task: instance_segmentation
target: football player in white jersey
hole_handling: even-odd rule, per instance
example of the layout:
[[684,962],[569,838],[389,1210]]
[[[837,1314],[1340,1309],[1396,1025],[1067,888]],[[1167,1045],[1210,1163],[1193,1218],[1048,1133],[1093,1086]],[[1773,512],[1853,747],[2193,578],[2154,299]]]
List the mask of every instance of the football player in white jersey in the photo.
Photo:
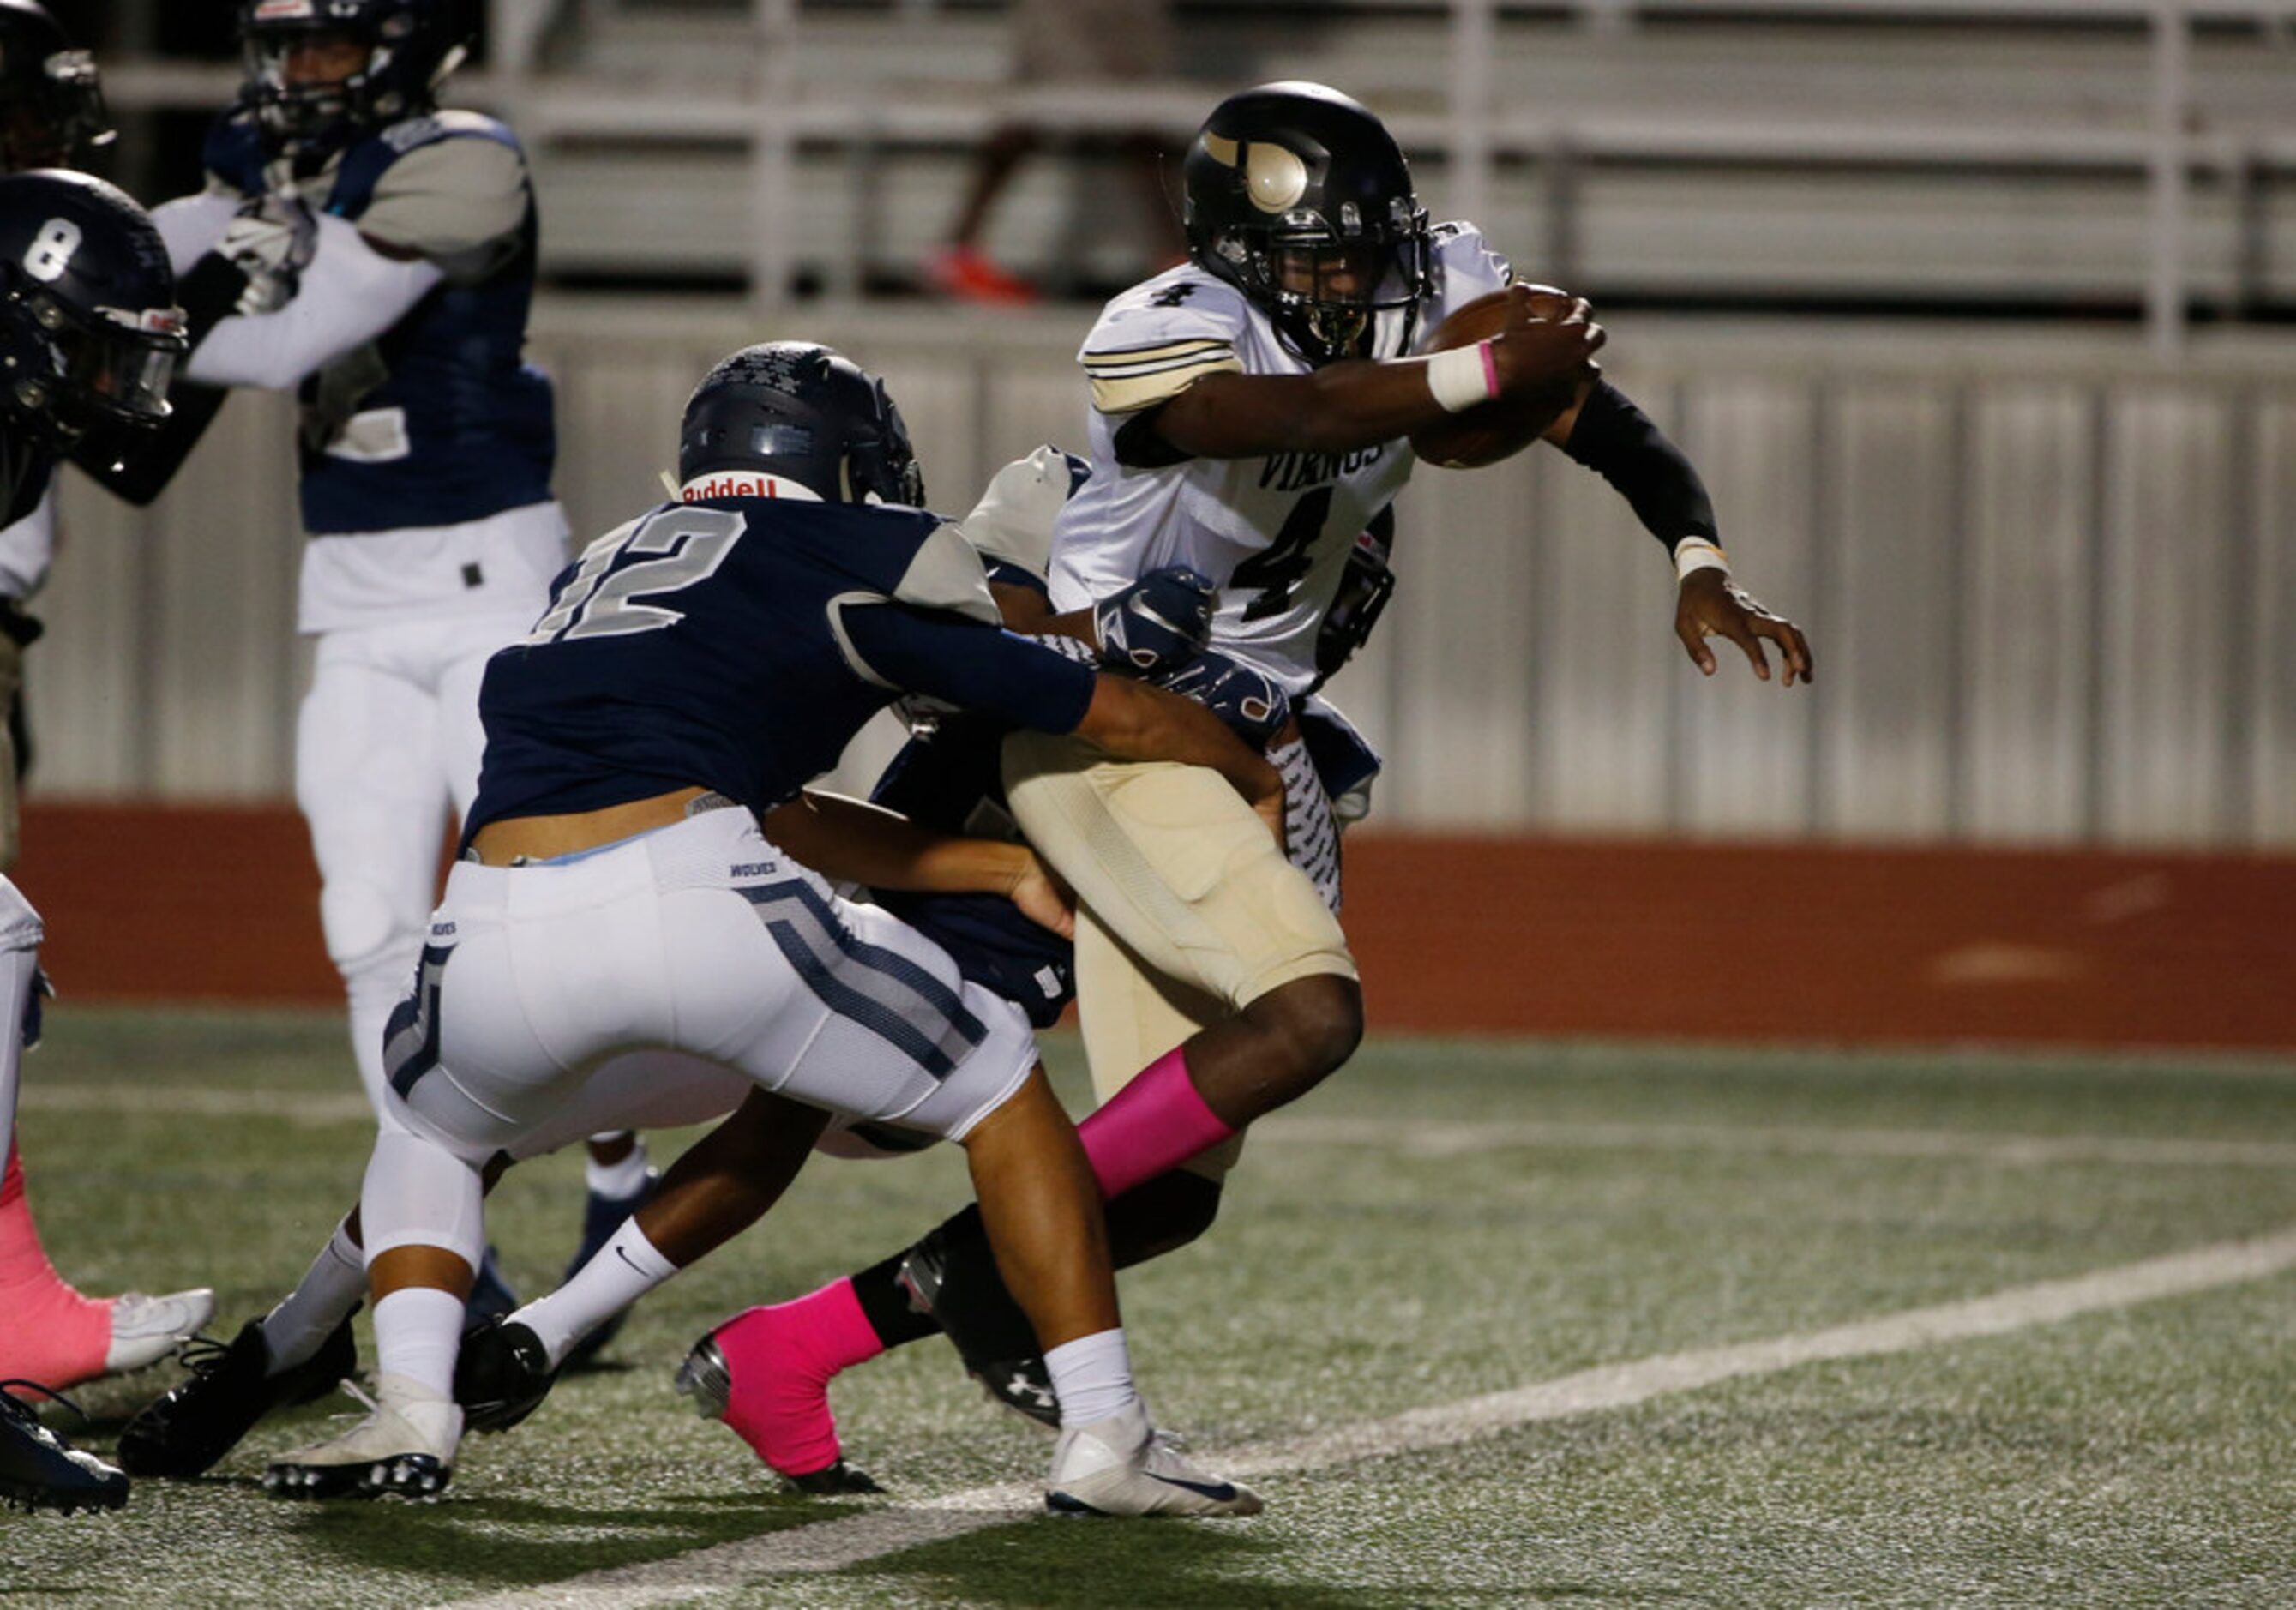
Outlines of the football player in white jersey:
[[[1053,545],[1049,610],[1069,617],[1161,566],[1188,566],[1218,588],[1210,645],[1303,695],[1328,671],[1352,551],[1380,527],[1414,463],[1408,435],[1501,395],[1551,398],[1554,415],[1542,437],[1612,482],[1669,553],[1677,574],[1676,633],[1702,671],[1716,670],[1707,637],[1727,637],[1769,680],[1764,638],[1776,645],[1786,686],[1811,675],[1805,637],[1731,583],[1707,493],[1690,463],[1589,362],[1604,338],[1581,302],[1519,292],[1503,332],[1473,346],[1419,357],[1424,338],[1456,309],[1514,283],[1511,268],[1469,224],[1429,225],[1396,142],[1366,107],[1324,86],[1293,81],[1243,91],[1212,111],[1185,163],[1190,261],[1136,285],[1107,305],[1079,353],[1092,388],[1090,476],[1060,511]],[[1117,1174],[1166,1194],[1169,1234],[1145,1237],[1150,1256],[1201,1234],[1218,1193],[1166,1187],[1221,1179],[1250,1121],[1309,1089],[1350,1055],[1363,1027],[1356,969],[1335,917],[1337,855],[1322,890],[1209,780],[1177,768],[1112,763],[1063,741],[1016,733],[1004,752],[1010,816],[1078,896],[1075,973],[1084,1038],[1102,1110],[1090,1121],[1142,1164]],[[850,1314],[890,1311],[858,1288],[897,1278],[1007,1406],[1044,1415],[1043,1374],[997,1338],[1014,1335],[975,1228],[962,1213],[901,1254],[749,1323],[760,1345],[739,1351],[734,1325],[717,1333],[752,1405],[752,1446],[808,1447],[839,1457],[824,1394],[831,1376],[925,1329],[852,1325]],[[1269,752],[1288,779],[1310,769],[1296,727]],[[1290,834],[1323,828],[1293,810]]]

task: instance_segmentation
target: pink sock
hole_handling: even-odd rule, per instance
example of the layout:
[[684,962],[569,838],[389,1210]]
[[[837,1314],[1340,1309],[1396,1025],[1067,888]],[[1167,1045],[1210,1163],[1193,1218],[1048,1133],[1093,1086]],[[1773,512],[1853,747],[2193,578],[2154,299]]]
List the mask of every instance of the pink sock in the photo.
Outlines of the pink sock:
[[1230,1138],[1236,1132],[1210,1110],[1189,1080],[1181,1048],[1176,1048],[1151,1064],[1077,1128],[1105,1197],[1112,1199]]
[[731,1384],[725,1420],[772,1468],[786,1476],[800,1476],[828,1468],[840,1458],[841,1450],[826,1395],[829,1381],[839,1372],[885,1351],[884,1345],[865,1317],[849,1277],[842,1277],[811,1294],[783,1304],[752,1308],[718,1327],[712,1335],[727,1364]]
[[7,1324],[0,1329],[0,1377],[21,1377],[62,1389],[103,1375],[111,1339],[111,1302],[86,1299],[59,1276],[45,1254],[31,1216],[18,1150],[12,1144],[0,1183],[0,1310],[7,1315]]

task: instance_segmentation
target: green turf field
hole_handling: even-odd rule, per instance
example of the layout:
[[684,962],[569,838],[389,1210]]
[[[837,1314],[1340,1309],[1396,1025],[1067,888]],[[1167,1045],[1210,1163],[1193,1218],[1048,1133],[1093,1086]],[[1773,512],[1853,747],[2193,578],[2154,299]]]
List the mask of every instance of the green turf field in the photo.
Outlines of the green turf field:
[[[693,1337],[737,1306],[787,1296],[896,1246],[962,1200],[959,1158],[816,1165],[767,1224],[640,1307],[604,1370],[572,1379],[519,1432],[467,1443],[448,1498],[433,1506],[296,1507],[266,1499],[256,1484],[265,1454],[322,1433],[345,1398],[266,1427],[205,1482],[141,1484],[118,1517],[0,1516],[0,1595],[11,1605],[662,1604],[1103,1606],[2292,1606],[2296,1584],[2296,1251],[2229,1271],[2182,1255],[2296,1228],[2296,1065],[2103,1058],[1831,1055],[1386,1041],[1260,1137],[1209,1241],[1126,1277],[1127,1318],[1150,1402],[1209,1464],[1243,1463],[1270,1507],[1248,1523],[1118,1524],[1026,1518],[931,1501],[1039,1475],[1046,1442],[987,1408],[931,1342],[849,1376],[837,1400],[849,1453],[894,1489],[890,1501],[787,1498],[724,1428],[694,1419],[668,1378]],[[29,1069],[22,1123],[35,1205],[59,1265],[87,1288],[213,1284],[228,1330],[292,1281],[355,1189],[369,1138],[333,1017],[65,1008]],[[493,1228],[514,1280],[551,1282],[574,1236],[580,1164],[560,1157],[514,1174],[494,1198]],[[1936,1331],[1876,1327],[1891,1342],[1800,1364],[1753,1345],[2007,1292],[2005,1318]],[[100,1450],[126,1414],[175,1377],[169,1365],[84,1392]],[[1574,1383],[1455,1412],[1446,1409],[1608,1367],[1609,1399],[1579,1408]],[[2054,1319],[2017,1293],[2092,1274],[2076,1316]],[[1734,1359],[1713,1384],[1677,1384],[1653,1359]],[[2148,1300],[2128,1267],[2151,1259],[2189,1288]]]

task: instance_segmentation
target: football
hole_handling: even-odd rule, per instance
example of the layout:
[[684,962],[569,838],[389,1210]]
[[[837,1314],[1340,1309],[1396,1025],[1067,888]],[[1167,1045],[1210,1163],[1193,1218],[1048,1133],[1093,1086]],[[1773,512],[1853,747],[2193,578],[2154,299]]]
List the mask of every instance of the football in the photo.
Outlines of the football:
[[[1411,433],[1410,446],[1420,459],[1444,468],[1477,468],[1496,463],[1527,448],[1568,406],[1576,389],[1571,386],[1503,396],[1454,414]],[[1488,293],[1456,310],[1432,333],[1421,349],[1423,355],[1468,346],[1500,333],[1511,320],[1510,302],[1518,291],[1528,289],[1533,315],[1554,317],[1567,310],[1570,299],[1547,286],[1514,287]]]

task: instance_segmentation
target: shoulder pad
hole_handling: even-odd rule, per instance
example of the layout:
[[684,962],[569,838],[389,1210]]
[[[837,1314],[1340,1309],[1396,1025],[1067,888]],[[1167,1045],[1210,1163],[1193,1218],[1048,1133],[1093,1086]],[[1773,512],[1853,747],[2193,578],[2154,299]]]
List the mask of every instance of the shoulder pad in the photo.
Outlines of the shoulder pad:
[[1436,306],[1426,325],[1430,330],[1451,311],[1480,296],[1512,284],[1515,277],[1511,264],[1489,246],[1479,227],[1467,221],[1450,221],[1434,226],[1431,232],[1436,273]]
[[926,534],[890,595],[897,602],[956,614],[1001,628],[1003,617],[988,587],[988,579],[979,554],[956,526],[941,521]]
[[262,194],[266,188],[265,171],[266,158],[259,130],[251,112],[237,108],[227,110],[208,128],[201,158],[205,170],[232,188],[250,197]]
[[1209,374],[1244,367],[1235,347],[1250,327],[1252,308],[1235,289],[1190,265],[1146,282],[1111,301],[1087,337],[1078,359],[1091,380],[1093,407],[1106,416],[1138,413],[1167,400]]
[[405,119],[383,128],[374,137],[398,155],[447,139],[464,137],[483,138],[523,152],[514,132],[496,119],[478,112],[463,110],[443,110]]
[[1087,357],[1098,349],[1135,345],[1155,339],[1160,333],[1218,333],[1232,338],[1245,330],[1253,313],[1249,301],[1234,287],[1193,265],[1185,265],[1136,285],[1107,303],[1086,339],[1079,358]]
[[1042,576],[1049,568],[1054,527],[1063,507],[1090,477],[1090,463],[1049,444],[1004,466],[993,477],[977,505],[959,522],[962,532],[984,558]]
[[482,129],[463,136],[450,132],[422,140],[364,176],[365,185],[354,187],[355,176],[348,172],[330,201],[330,209],[354,218],[364,235],[432,259],[455,278],[476,282],[515,253],[533,201],[523,156],[514,143],[494,140]]

